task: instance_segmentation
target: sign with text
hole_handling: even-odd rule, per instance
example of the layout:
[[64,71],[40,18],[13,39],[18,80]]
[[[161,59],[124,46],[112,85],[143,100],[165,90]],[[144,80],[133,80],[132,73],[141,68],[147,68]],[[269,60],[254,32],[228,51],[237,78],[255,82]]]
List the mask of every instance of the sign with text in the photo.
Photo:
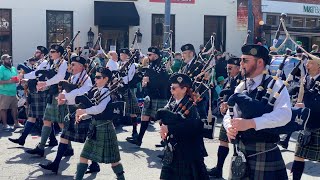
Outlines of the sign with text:
[[238,0],[237,9],[237,29],[243,31],[247,30],[248,26],[248,0]]
[[[171,3],[178,3],[191,4],[195,4],[195,0],[171,0]],[[163,3],[166,1],[164,0],[150,0],[150,2],[159,2]]]

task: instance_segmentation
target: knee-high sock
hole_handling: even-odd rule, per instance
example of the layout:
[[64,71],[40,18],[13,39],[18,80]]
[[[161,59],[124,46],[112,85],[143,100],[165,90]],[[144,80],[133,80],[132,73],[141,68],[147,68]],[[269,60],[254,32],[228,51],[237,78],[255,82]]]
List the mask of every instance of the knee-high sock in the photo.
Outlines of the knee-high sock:
[[117,179],[120,180],[125,180],[123,167],[122,164],[118,164],[117,166],[112,166],[112,168],[113,172],[117,175]]
[[52,128],[47,126],[43,126],[42,129],[41,135],[41,139],[39,145],[37,146],[41,149],[44,149],[46,143],[51,132]]
[[91,166],[99,166],[98,162],[92,161],[91,164]]
[[28,135],[31,131],[33,128],[35,124],[35,123],[28,121],[27,121],[25,125],[24,130],[21,135],[20,138],[24,140],[26,139]]
[[294,161],[292,167],[291,171],[293,174],[293,180],[300,180],[304,170],[305,162],[303,161]]
[[80,163],[78,163],[77,168],[76,176],[76,180],[83,180],[83,177],[88,167],[88,164]]
[[229,148],[224,146],[219,146],[217,155],[218,157],[217,166],[216,166],[218,170],[221,170],[222,171],[224,163],[225,160],[229,152]]
[[50,141],[57,141],[55,134],[55,128],[53,123],[51,127],[51,129],[52,127],[51,132],[49,137]]
[[137,117],[131,117],[132,124],[133,128],[132,133],[135,134],[137,133]]
[[53,162],[53,163],[58,164],[60,164],[60,162],[62,158],[68,147],[68,144],[65,144],[60,142],[59,144],[57,153],[55,158]]
[[70,140],[68,143],[68,147],[67,148],[68,150],[72,150],[72,145]]
[[147,130],[149,123],[149,121],[142,121],[141,124],[140,130],[138,138],[139,141],[142,141],[144,135],[146,130]]

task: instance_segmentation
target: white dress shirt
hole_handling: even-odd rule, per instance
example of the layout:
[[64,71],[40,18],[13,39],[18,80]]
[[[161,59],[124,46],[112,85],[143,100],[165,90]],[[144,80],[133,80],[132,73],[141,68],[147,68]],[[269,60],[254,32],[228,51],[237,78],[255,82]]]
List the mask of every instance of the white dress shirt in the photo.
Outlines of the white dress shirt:
[[119,70],[119,64],[115,61],[111,59],[109,59],[108,63],[106,65],[107,69],[108,67],[110,71],[115,71]]
[[[124,84],[128,84],[133,78],[135,74],[136,70],[135,64],[133,62],[130,66],[129,70],[127,75],[122,78],[124,83]],[[126,62],[120,62],[124,65]]]
[[[272,112],[263,114],[261,117],[252,118],[255,122],[256,126],[256,130],[279,127],[286,125],[291,119],[292,114],[291,107],[290,97],[288,93],[287,88],[283,88],[283,89],[280,94],[280,95],[275,102],[274,107]],[[223,120],[223,124],[226,130],[230,127],[231,127],[231,121],[230,123],[231,118],[228,110]],[[261,83],[263,75],[262,74],[257,76],[253,79],[255,83],[251,86],[250,90],[253,90],[257,88]],[[277,92],[283,84],[281,80],[277,80],[275,84],[273,89],[273,93]],[[244,89],[244,82],[242,82],[235,88],[235,93],[242,93]],[[234,110],[234,118],[241,117],[241,115],[238,109],[237,105],[235,105]],[[273,97],[272,93],[269,100]],[[269,86],[272,81],[271,81],[268,86]],[[247,110],[250,111],[250,109]]]
[[[64,80],[68,66],[67,63],[67,61],[63,60],[61,61],[63,61],[59,67],[58,71],[56,75],[50,79],[46,81],[45,81],[47,86],[48,86],[52,85],[57,84],[62,80]],[[59,63],[59,59],[55,59],[57,60],[54,60],[53,66],[55,66],[55,64]]]
[[[71,81],[73,84],[79,83],[82,81],[84,81],[82,86],[79,88],[75,89],[68,93],[64,90],[63,90],[62,94],[66,95],[65,96],[67,106],[68,105],[73,105],[75,104],[75,100],[76,96],[80,96],[85,94],[87,92],[92,88],[92,82],[90,77],[88,76],[86,71],[84,70],[85,71],[81,74],[82,73],[78,73],[74,75],[71,77]],[[80,79],[78,82],[79,77]],[[80,76],[81,75],[81,78]]]
[[37,70],[46,70],[50,69],[50,64],[47,60],[43,60],[37,67],[36,70],[33,71],[29,73],[25,74],[24,74],[23,78],[28,79],[35,79],[37,78],[35,74]]
[[95,92],[94,96],[98,93],[100,93],[100,95],[104,94],[100,99],[104,98],[98,105],[90,107],[90,108],[85,109],[86,114],[92,115],[96,115],[102,113],[106,108],[111,99],[109,94],[109,89],[105,88],[97,88],[99,89]]

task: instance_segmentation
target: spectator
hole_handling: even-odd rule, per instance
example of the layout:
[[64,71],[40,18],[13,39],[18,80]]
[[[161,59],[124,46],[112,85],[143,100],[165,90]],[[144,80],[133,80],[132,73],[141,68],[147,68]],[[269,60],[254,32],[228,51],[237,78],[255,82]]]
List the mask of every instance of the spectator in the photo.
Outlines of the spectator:
[[110,58],[106,66],[108,68],[109,68],[110,71],[117,71],[119,68],[118,59],[118,55],[116,51],[109,51],[108,55]]
[[171,67],[172,72],[175,73],[179,71],[184,65],[184,63],[182,59],[182,56],[180,52],[176,52],[174,55],[174,61]]
[[11,56],[7,55],[9,54],[5,54],[1,56],[1,60],[3,61],[3,65],[0,66],[0,114],[3,124],[3,129],[6,130],[10,130],[11,128],[7,123],[7,110],[9,109],[11,110],[11,114],[14,121],[14,128],[20,128],[24,127],[17,121],[17,105],[18,101],[16,96],[17,94],[17,89],[16,84],[18,81],[16,68],[12,66]]
[[319,46],[317,44],[313,44],[312,47],[312,51],[309,53],[318,53],[319,51]]
[[222,53],[221,53],[217,55],[216,58],[216,65],[215,67],[216,77],[223,76],[225,79],[227,76],[227,69],[226,71],[227,64],[227,60],[226,62],[225,58]]

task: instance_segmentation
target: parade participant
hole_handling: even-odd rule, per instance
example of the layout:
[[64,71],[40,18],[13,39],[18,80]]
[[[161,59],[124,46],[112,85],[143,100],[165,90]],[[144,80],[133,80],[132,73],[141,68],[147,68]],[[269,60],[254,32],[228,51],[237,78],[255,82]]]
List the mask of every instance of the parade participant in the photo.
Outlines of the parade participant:
[[[265,129],[280,127],[286,125],[291,119],[291,114],[292,116],[290,98],[286,88],[284,88],[279,95],[275,102],[273,109],[270,113],[266,113],[259,117],[251,119],[242,119],[237,106],[232,108],[232,113],[229,109],[223,120],[223,124],[227,132],[228,140],[235,140],[235,153],[231,168],[231,175],[230,179],[238,178],[247,179],[288,179],[285,163],[284,162],[280,151],[276,143],[279,141],[279,135],[270,133]],[[235,90],[235,93],[245,93],[250,97],[255,98],[258,92],[258,85],[264,94],[270,86],[271,77],[263,75],[266,67],[270,62],[269,51],[264,47],[260,45],[244,45],[242,48],[241,64],[242,74],[247,77],[246,82],[242,82]],[[273,89],[277,93],[282,85],[282,82],[276,80]],[[238,163],[236,161],[240,156],[246,159],[241,159],[242,162]],[[243,165],[244,163],[247,164],[240,168],[238,166],[239,164]]]
[[[202,69],[203,69],[203,62],[198,60],[197,59],[197,58],[194,47],[192,44],[186,44],[181,47],[183,61],[187,64],[183,67],[181,72],[188,75],[193,81],[196,81],[195,77],[199,74],[200,74]],[[209,99],[208,98],[208,93],[206,93],[206,94],[200,102],[198,103],[197,108],[201,119],[207,119],[207,108]]]
[[74,114],[76,110],[75,101],[75,97],[83,95],[90,90],[92,86],[92,82],[85,69],[86,60],[82,57],[76,56],[71,57],[71,71],[72,75],[70,79],[70,83],[78,87],[69,92],[65,90],[58,95],[58,105],[68,104],[68,114],[66,117],[68,125],[66,125],[61,134],[60,141],[58,148],[57,154],[54,161],[46,165],[40,164],[41,167],[56,173],[58,172],[59,165],[62,158],[65,152],[67,151],[69,142],[72,141],[77,142],[84,143],[87,136],[88,129],[89,124],[83,123],[79,124],[76,131],[76,129],[74,126],[75,121]]
[[149,47],[147,55],[148,55],[150,61],[149,70],[144,75],[142,82],[142,86],[145,90],[146,96],[144,101],[144,105],[142,110],[140,131],[137,138],[132,137],[127,138],[127,142],[141,146],[143,137],[148,127],[150,121],[150,117],[155,118],[156,113],[159,108],[163,108],[167,103],[168,79],[169,79],[168,74],[165,67],[162,62],[161,53],[159,49],[155,47]]
[[118,53],[117,55],[116,51],[109,51],[108,55],[109,55],[110,58],[106,66],[108,68],[109,68],[110,71],[115,71],[119,70],[118,57]]
[[[35,70],[30,72],[31,73],[23,74],[21,73],[18,75],[19,79],[24,79],[28,80],[28,91],[29,89],[28,98],[28,104],[29,108],[28,113],[28,119],[26,123],[25,122],[25,126],[24,130],[21,135],[18,139],[14,139],[10,138],[8,139],[12,142],[23,146],[28,135],[32,130],[36,122],[36,118],[42,120],[46,106],[47,92],[48,91],[37,91],[36,88],[36,77],[35,73],[38,69],[39,70],[49,69],[50,65],[48,63],[44,58],[48,53],[48,49],[42,46],[37,46],[37,48],[34,54],[34,59],[33,57],[31,62],[29,58],[29,62],[33,67],[35,62],[38,64]],[[52,146],[55,144],[57,144],[57,140],[55,139],[54,132],[50,133],[54,135],[52,136],[51,134],[51,137],[49,145]],[[37,62],[35,61],[33,60],[37,60]]]
[[[160,179],[165,180],[176,180],[180,179],[187,180],[209,180],[203,158],[207,156],[202,135],[203,124],[197,112],[197,108],[193,107],[189,108],[189,112],[185,119],[178,113],[174,112],[179,108],[179,105],[185,105],[192,96],[191,85],[192,87],[192,80],[186,74],[176,73],[170,77],[171,89],[171,93],[174,100],[169,106],[163,109],[168,110],[177,115],[177,118],[172,120],[178,122],[170,124],[163,122],[160,128],[160,132],[162,139],[168,143],[166,149],[167,153],[165,153],[161,172]],[[161,113],[162,109],[157,112],[157,119],[163,120]],[[172,159],[167,157],[172,156]]]
[[[298,141],[297,141],[294,160],[291,171],[293,175],[293,180],[300,180],[304,170],[305,164],[305,159],[312,161],[316,161],[320,162],[320,142],[319,138],[320,134],[320,125],[319,121],[320,109],[319,110],[320,104],[319,86],[320,84],[320,57],[311,57],[308,61],[307,59],[306,67],[308,74],[305,78],[304,90],[303,103],[296,103],[296,107],[306,107],[311,109],[310,114],[308,122],[305,129],[299,133]],[[309,139],[309,141],[305,140]]]
[[19,81],[17,77],[17,72],[16,68],[12,66],[12,57],[7,54],[5,54],[1,56],[1,61],[3,61],[3,65],[0,66],[0,111],[1,119],[3,123],[3,130],[9,131],[11,128],[7,123],[7,110],[9,109],[11,110],[11,114],[14,121],[14,127],[17,128],[22,128],[23,126],[18,122],[17,117],[17,109],[18,109],[17,105],[18,101],[16,96],[17,94],[16,83],[20,82]]
[[77,109],[76,114],[77,119],[77,123],[81,123],[81,116],[85,115],[89,115],[93,116],[93,120],[91,121],[89,133],[82,151],[80,157],[80,161],[77,167],[76,180],[82,180],[88,166],[88,160],[90,160],[101,163],[110,164],[114,172],[119,180],[124,180],[125,178],[122,164],[120,162],[120,155],[116,133],[112,121],[112,114],[113,108],[110,108],[109,103],[111,103],[111,99],[109,95],[109,89],[106,87],[111,79],[112,75],[111,71],[106,68],[99,68],[97,72],[95,77],[96,85],[98,89],[94,94],[89,92],[88,94],[93,94],[93,96],[89,98],[94,100],[98,104],[89,108],[83,109]]
[[57,45],[52,45],[50,48],[50,56],[53,61],[51,65],[49,71],[53,73],[48,73],[53,75],[53,77],[49,77],[49,79],[45,81],[37,81],[37,90],[40,91],[45,90],[48,86],[49,88],[48,92],[49,96],[47,99],[47,103],[43,119],[43,125],[41,133],[41,139],[39,144],[33,149],[25,151],[30,154],[34,154],[39,155],[42,157],[44,156],[44,150],[45,144],[51,132],[52,128],[51,129],[52,123],[57,122],[62,130],[64,126],[63,122],[65,113],[64,107],[57,108],[57,100],[56,98],[59,92],[58,87],[58,83],[65,78],[66,73],[68,66],[66,61],[62,58],[64,51],[63,46]]
[[[123,96],[124,100],[126,103],[126,116],[131,118],[131,120],[133,128],[132,133],[132,137],[137,137],[138,133],[137,132],[137,122],[138,124],[137,118],[137,114],[141,113],[140,107],[139,109],[137,98],[134,90],[135,86],[136,85],[131,82],[136,72],[136,67],[134,63],[133,63],[129,65],[128,70],[127,72],[120,72],[120,76],[122,76],[122,79],[124,83],[124,84],[123,90],[124,88]],[[124,49],[120,49],[120,60],[121,60],[119,69],[126,65],[125,64],[129,62],[130,64],[129,60],[131,53],[129,49],[127,48],[122,48]]]
[[[229,147],[228,143],[229,143],[225,128],[221,126],[219,135],[219,139],[220,143],[218,149],[217,155],[218,159],[216,167],[215,167],[208,172],[210,176],[214,177],[215,178],[222,178],[223,171],[223,166],[226,158],[229,152]],[[225,90],[227,89],[231,91],[229,92],[234,92],[235,88],[238,86],[242,79],[240,72],[240,63],[241,59],[239,58],[230,58],[228,61],[227,67],[227,71],[229,75],[224,84],[223,89]],[[227,102],[223,102],[223,99],[220,99],[221,103],[219,103],[220,105],[220,113],[225,114],[227,110]]]

